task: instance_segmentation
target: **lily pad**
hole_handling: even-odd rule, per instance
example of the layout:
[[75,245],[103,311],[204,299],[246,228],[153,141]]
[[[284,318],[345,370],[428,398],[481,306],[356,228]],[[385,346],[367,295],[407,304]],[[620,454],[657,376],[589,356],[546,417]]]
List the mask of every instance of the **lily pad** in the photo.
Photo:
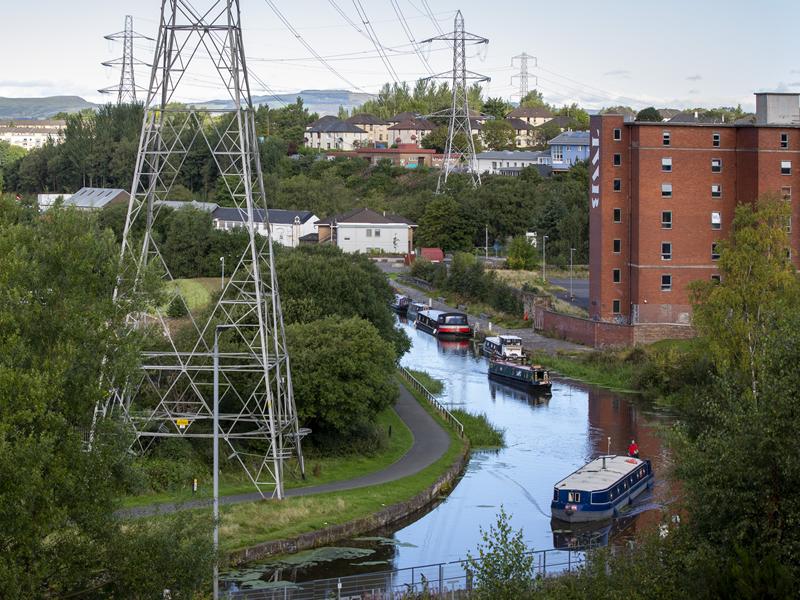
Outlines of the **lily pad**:
[[329,562],[337,560],[347,560],[363,558],[372,555],[375,551],[371,549],[344,547],[324,547],[285,556],[278,560],[265,563],[266,567],[274,568],[291,567],[311,567],[323,562]]

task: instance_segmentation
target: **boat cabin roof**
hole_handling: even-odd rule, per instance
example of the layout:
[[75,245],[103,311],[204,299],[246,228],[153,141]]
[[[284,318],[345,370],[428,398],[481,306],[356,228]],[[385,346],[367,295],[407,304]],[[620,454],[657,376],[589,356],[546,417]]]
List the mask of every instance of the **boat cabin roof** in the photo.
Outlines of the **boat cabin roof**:
[[504,344],[521,344],[522,342],[521,337],[512,335],[501,335],[497,338]]
[[625,456],[605,456],[605,469],[603,469],[603,457],[596,458],[580,468],[555,485],[556,489],[566,489],[588,491],[596,491],[608,489],[618,481],[643,464],[643,460]]
[[467,316],[463,313],[452,311],[443,311],[435,309],[426,309],[428,310],[419,311],[419,313],[428,317],[434,320],[443,315],[452,315]]

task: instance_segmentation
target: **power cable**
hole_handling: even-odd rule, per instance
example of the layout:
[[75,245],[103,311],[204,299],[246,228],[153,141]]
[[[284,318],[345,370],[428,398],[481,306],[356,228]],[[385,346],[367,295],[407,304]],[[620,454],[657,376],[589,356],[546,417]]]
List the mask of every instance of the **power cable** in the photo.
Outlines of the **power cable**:
[[395,84],[399,83],[400,78],[392,65],[381,44],[380,43],[377,35],[369,22],[367,15],[360,0],[353,0],[353,4],[362,21],[373,44],[381,59]]
[[424,54],[420,51],[419,46],[413,35],[411,28],[409,26],[404,14],[397,1],[398,0],[390,0],[390,1],[395,12],[398,17],[405,32],[416,53],[419,57],[429,74],[435,74]]

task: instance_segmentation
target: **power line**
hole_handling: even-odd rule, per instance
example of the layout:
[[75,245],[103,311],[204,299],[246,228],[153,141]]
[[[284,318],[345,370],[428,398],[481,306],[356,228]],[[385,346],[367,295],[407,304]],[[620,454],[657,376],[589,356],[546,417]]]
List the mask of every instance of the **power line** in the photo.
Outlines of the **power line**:
[[[532,58],[534,62],[534,66],[538,65],[536,56],[531,56],[524,52],[522,54],[512,57],[511,62],[511,66],[514,67],[514,60],[520,60],[520,72],[516,75],[512,75],[511,80],[512,85],[515,78],[519,78],[520,82],[519,93],[520,102],[528,93],[528,80],[531,75],[528,70],[528,60]],[[537,77],[533,74],[534,79]]]
[[403,28],[409,40],[413,47],[415,52],[419,57],[429,74],[433,74],[434,73],[427,59],[421,51],[420,52],[419,46],[414,37],[411,29],[408,24],[404,14],[397,1],[398,0],[390,0],[393,8],[400,21]]
[[353,0],[353,4],[362,21],[373,44],[381,59],[394,82],[398,84],[400,79],[392,65],[381,44],[380,43],[377,35],[369,22],[367,15],[360,0]]
[[146,91],[136,86],[135,79],[134,66],[140,65],[149,66],[149,64],[134,59],[134,39],[143,39],[156,41],[133,30],[133,19],[132,15],[126,15],[124,30],[116,33],[103,36],[108,40],[112,41],[123,40],[123,57],[101,63],[101,64],[108,67],[121,66],[120,80],[118,85],[97,90],[101,93],[106,94],[117,93],[117,104],[130,103],[137,103],[136,90]]
[[435,17],[433,12],[428,4],[427,0],[421,0],[421,2],[427,14],[427,15],[434,25],[436,29],[440,35],[445,35],[438,21]]

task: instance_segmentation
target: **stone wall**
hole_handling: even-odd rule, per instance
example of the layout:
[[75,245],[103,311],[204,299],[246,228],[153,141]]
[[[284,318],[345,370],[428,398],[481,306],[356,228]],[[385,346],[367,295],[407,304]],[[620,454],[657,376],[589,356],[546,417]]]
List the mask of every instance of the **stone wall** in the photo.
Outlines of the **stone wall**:
[[633,345],[644,345],[665,339],[689,339],[696,336],[696,332],[693,327],[689,325],[671,324],[637,324],[633,329]]
[[229,555],[231,564],[235,565],[276,555],[291,553],[323,546],[334,543],[340,540],[363,534],[391,524],[423,508],[434,501],[443,493],[451,489],[464,470],[469,461],[469,447],[467,446],[447,471],[432,485],[410,500],[389,506],[369,516],[342,524],[331,526],[288,539],[269,541],[247,548],[234,551]]

